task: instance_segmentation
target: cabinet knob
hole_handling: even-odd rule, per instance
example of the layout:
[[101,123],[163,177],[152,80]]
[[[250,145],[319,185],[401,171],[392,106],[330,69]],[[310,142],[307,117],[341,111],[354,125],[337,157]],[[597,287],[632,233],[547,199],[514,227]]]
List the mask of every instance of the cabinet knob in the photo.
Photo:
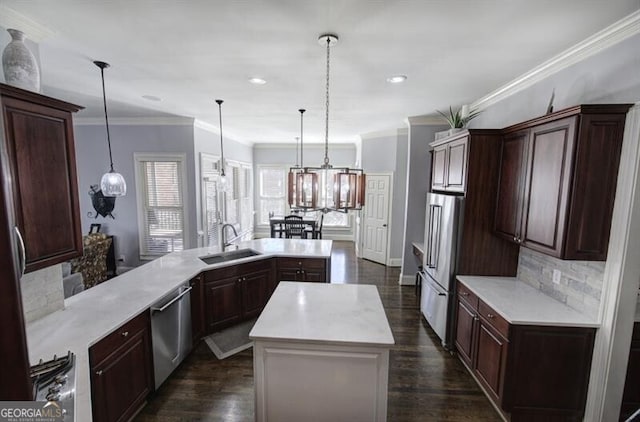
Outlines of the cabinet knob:
[[96,372],[97,377],[98,376],[102,376],[103,372],[104,371],[100,370]]
[[301,266],[302,266],[302,262],[298,262],[298,265]]
[[460,293],[462,296],[466,296],[465,297],[469,295],[469,293],[467,292],[462,292]]
[[514,242],[517,242],[518,240],[517,236],[514,236],[513,239]]
[[127,337],[129,334],[129,332],[127,331],[122,332],[121,334],[123,337]]
[[490,313],[488,313],[487,316],[487,318],[492,319],[494,318],[494,315]]

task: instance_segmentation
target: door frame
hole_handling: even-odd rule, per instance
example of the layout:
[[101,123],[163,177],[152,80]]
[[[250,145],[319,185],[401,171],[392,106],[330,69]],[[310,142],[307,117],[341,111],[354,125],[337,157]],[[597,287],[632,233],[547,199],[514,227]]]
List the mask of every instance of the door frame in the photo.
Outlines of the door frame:
[[600,326],[596,334],[585,416],[584,420],[603,421],[618,420],[625,381],[632,333],[637,305],[637,294],[640,283],[640,101],[628,111],[625,127],[609,243],[598,322]]
[[[394,191],[393,187],[394,183],[394,172],[366,172],[367,179],[370,176],[389,176],[388,220],[387,225],[388,232],[387,235],[386,250],[384,262],[385,262],[384,266],[390,266],[390,243],[391,237],[390,235],[392,227],[392,218],[393,212],[392,208]],[[364,221],[366,217],[361,211],[361,221],[359,225],[359,235],[357,257],[362,258],[362,250],[364,246]],[[365,199],[366,197],[366,187],[365,189]]]

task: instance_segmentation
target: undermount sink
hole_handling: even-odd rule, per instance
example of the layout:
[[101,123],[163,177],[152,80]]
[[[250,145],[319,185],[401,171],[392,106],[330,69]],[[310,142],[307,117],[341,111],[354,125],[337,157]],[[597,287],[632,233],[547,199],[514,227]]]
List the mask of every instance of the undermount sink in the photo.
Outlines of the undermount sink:
[[231,261],[239,259],[254,256],[261,254],[251,249],[239,249],[241,250],[230,251],[217,254],[200,257],[198,258],[209,265],[218,263]]

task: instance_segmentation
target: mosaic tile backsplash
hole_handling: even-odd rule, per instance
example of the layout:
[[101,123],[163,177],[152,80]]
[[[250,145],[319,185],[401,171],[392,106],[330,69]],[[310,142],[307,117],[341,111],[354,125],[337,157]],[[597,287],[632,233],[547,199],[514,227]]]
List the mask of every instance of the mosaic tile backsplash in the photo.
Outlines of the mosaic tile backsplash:
[[[597,261],[566,261],[551,257],[526,248],[520,247],[518,270],[518,278],[535,288],[541,290],[548,295],[564,303],[570,307],[596,320],[598,318],[604,275],[605,262]],[[553,283],[553,270],[559,270],[561,275],[559,284]]]

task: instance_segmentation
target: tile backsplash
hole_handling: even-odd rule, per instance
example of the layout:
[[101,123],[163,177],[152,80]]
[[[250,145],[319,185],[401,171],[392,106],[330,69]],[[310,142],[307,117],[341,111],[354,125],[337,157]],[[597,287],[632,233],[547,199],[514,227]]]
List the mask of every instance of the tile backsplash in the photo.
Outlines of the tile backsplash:
[[[520,247],[518,270],[518,278],[535,288],[564,303],[570,307],[594,319],[598,318],[604,275],[605,261],[566,261],[551,257],[526,248]],[[553,283],[553,274],[554,270],[561,271],[560,284]]]
[[56,265],[25,274],[21,279],[21,284],[23,308],[25,319],[27,323],[64,308],[64,296],[61,265]]

